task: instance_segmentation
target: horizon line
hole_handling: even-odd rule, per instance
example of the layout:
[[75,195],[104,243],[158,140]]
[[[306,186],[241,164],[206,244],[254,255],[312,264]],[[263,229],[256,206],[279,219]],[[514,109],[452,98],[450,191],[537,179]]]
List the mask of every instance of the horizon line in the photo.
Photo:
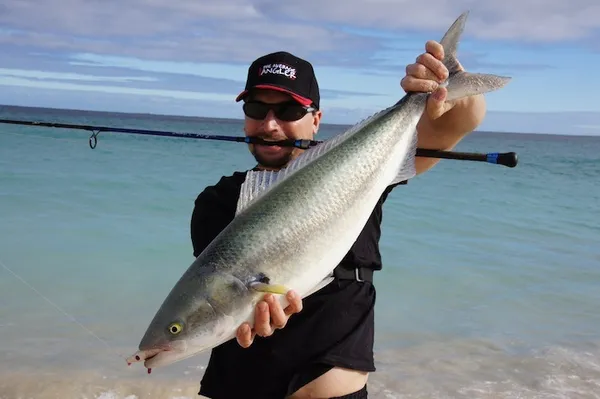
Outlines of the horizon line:
[[[110,111],[104,110],[85,109],[28,105],[0,104],[0,113],[4,107],[10,108],[35,109],[57,111],[67,112],[71,111],[83,113],[100,114],[111,114],[131,116],[145,116],[171,118],[194,119],[233,122],[238,122],[243,123],[244,118],[232,117],[215,117],[184,114],[168,113],[164,114],[160,113],[144,112]],[[584,138],[596,137],[600,139],[600,135],[575,133],[571,134],[543,132],[497,131],[493,130],[474,130],[473,132],[486,134],[505,135],[540,136],[565,137],[586,137]],[[354,123],[338,123],[322,122],[321,125],[336,127],[350,127],[361,121]],[[493,112],[512,112],[510,111],[490,111]],[[530,112],[534,114],[543,112],[539,112]],[[105,126],[110,128],[112,126]]]

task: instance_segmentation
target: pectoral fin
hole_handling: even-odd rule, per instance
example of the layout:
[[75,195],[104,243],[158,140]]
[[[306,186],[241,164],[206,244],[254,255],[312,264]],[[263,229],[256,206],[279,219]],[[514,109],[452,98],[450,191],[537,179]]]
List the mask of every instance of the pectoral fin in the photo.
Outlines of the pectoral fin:
[[290,290],[288,288],[282,285],[265,283],[263,282],[253,282],[249,284],[250,288],[260,292],[277,294],[284,295]]
[[260,292],[278,294],[285,295],[290,289],[282,285],[276,284],[271,283],[270,278],[263,273],[259,273],[258,275],[254,276],[246,282],[247,287],[256,291]]

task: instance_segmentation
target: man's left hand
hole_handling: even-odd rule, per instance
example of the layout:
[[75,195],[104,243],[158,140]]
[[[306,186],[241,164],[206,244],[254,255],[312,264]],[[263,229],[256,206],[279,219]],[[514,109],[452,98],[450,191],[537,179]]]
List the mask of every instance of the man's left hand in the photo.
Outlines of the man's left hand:
[[[426,51],[418,56],[415,63],[409,64],[406,68],[406,75],[401,81],[401,87],[407,92],[430,92],[426,108],[426,113],[432,121],[437,119],[453,108],[454,102],[446,102],[447,92],[446,88],[440,88],[439,85],[447,79],[449,73],[447,68],[442,62],[444,55],[444,50],[441,43],[431,40],[426,43],[425,49]],[[462,66],[459,65],[459,69],[463,70]]]
[[276,329],[284,328],[290,316],[302,310],[302,299],[293,291],[289,291],[286,296],[289,304],[284,310],[273,294],[266,294],[263,299],[256,305],[255,314],[254,327],[252,330],[248,323],[244,323],[238,328],[236,336],[239,345],[245,348],[249,347],[253,342],[256,335],[263,337],[267,337],[273,334]]

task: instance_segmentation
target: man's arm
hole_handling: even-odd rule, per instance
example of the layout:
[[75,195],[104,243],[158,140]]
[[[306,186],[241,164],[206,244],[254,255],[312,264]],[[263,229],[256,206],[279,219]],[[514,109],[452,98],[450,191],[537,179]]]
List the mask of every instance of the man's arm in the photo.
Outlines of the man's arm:
[[[461,99],[456,101],[452,108],[437,119],[432,119],[426,112],[417,125],[418,137],[418,147],[426,149],[443,150],[447,151],[452,149],[465,137],[479,126],[485,117],[486,109],[485,99],[483,95],[478,95]],[[423,157],[416,157],[415,164],[417,174],[425,172],[430,169],[440,161],[440,159]]]
[[[451,150],[465,137],[480,125],[486,115],[486,106],[484,96],[480,95],[463,98],[454,101],[446,102],[447,89],[439,88],[439,84],[447,79],[448,71],[442,62],[444,55],[444,50],[440,43],[433,41],[427,41],[425,48],[425,52],[417,57],[416,62],[406,67],[406,74],[401,83],[402,88],[408,92],[432,92],[428,100],[426,110],[417,126],[419,148],[439,150]],[[415,163],[417,175],[430,169],[439,162],[439,159],[418,157]],[[464,70],[460,64],[459,69]]]
[[190,223],[190,235],[192,243],[194,257],[197,257],[227,225],[232,218],[231,211],[227,209],[224,200],[220,199],[214,186],[209,186],[199,194],[195,201]]

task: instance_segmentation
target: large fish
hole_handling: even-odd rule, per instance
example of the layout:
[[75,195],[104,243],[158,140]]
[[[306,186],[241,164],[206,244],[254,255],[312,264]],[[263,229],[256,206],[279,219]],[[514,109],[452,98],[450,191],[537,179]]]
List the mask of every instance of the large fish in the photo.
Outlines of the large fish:
[[[194,261],[172,289],[155,315],[140,343],[139,350],[129,358],[129,362],[144,361],[147,368],[167,365],[210,349],[235,337],[235,331],[242,322],[247,321],[252,325],[255,305],[268,292],[282,294],[292,288],[303,298],[330,281],[332,271],[351,248],[383,192],[390,184],[415,176],[416,126],[425,109],[428,93],[408,93],[399,102],[361,122],[342,134],[306,151],[282,171],[250,171],[242,187],[235,218]],[[449,100],[496,90],[504,86],[510,78],[459,71],[456,50],[467,16],[465,12],[451,26],[441,41],[445,51],[444,63],[450,72],[446,83]],[[287,306],[285,295],[279,295],[282,306]]]

